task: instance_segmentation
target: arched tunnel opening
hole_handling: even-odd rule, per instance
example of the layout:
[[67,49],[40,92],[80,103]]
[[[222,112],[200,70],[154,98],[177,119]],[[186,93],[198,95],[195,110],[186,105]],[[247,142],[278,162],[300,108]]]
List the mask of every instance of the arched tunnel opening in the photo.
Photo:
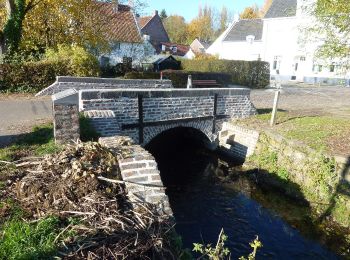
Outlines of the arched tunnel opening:
[[209,169],[217,166],[218,160],[210,149],[211,142],[207,136],[198,129],[186,127],[178,127],[162,132],[150,141],[145,147],[156,159],[163,183],[169,189],[174,187],[185,186],[204,178],[208,177],[208,173]]

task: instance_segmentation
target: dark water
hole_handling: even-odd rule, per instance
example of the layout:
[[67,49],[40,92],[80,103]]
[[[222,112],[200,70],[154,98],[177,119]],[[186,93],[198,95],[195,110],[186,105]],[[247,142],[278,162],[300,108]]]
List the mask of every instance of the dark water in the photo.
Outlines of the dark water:
[[[317,239],[306,236],[286,222],[274,211],[257,202],[254,198],[264,196],[247,178],[238,178],[230,184],[224,184],[214,176],[226,174],[227,168],[219,163],[218,159],[208,154],[203,153],[199,148],[188,139],[177,140],[160,139],[152,144],[148,148],[155,156],[158,162],[164,184],[167,186],[167,192],[176,220],[176,230],[181,235],[185,247],[192,249],[194,243],[215,244],[222,227],[229,238],[227,243],[232,255],[232,259],[237,259],[241,256],[247,256],[251,251],[249,244],[258,235],[260,240],[264,247],[258,250],[257,259],[340,259],[337,255],[320,244]],[[288,216],[288,202],[286,201],[286,212]],[[269,197],[264,199],[268,201]]]

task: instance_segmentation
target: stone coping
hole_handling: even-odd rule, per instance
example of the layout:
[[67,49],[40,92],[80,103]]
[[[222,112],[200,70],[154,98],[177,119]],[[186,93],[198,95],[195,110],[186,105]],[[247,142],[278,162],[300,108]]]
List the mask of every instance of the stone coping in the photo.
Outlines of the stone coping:
[[191,97],[210,96],[214,96],[216,93],[220,96],[248,95],[250,95],[250,89],[246,88],[203,88],[199,89],[108,89],[80,90],[79,93],[80,100],[108,99],[113,99],[123,97],[136,98],[139,94],[146,98],[159,97]]
[[58,76],[56,80],[57,83],[83,83],[90,84],[88,83],[103,84],[111,84],[115,83],[116,84],[120,84],[121,82],[126,84],[130,83],[130,84],[138,82],[146,82],[155,83],[157,82],[162,83],[160,82],[167,83],[171,83],[171,80],[163,79],[165,80],[155,79],[133,79],[113,78],[109,78],[89,77],[78,77],[62,76]]

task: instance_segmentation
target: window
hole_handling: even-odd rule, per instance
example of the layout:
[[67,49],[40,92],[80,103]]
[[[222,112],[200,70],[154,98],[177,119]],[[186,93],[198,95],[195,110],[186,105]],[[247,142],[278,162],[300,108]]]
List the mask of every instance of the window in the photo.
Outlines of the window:
[[274,70],[278,70],[280,69],[281,61],[281,56],[274,56],[273,69]]
[[277,68],[277,60],[274,60],[273,65],[273,69],[276,70]]
[[305,56],[301,56],[300,59],[300,61],[306,61],[306,57]]
[[335,72],[335,65],[334,64],[330,65],[330,69],[329,67],[330,72]]
[[112,47],[113,50],[120,50],[121,49],[121,45],[120,42],[117,42],[113,44]]
[[322,72],[323,66],[322,65],[318,65],[318,72]]

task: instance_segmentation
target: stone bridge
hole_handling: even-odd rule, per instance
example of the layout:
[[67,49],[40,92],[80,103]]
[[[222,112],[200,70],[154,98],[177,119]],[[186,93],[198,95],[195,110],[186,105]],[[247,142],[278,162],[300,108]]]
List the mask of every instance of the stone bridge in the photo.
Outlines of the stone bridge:
[[223,89],[126,89],[78,90],[68,90],[54,95],[55,139],[59,142],[65,142],[79,138],[78,111],[90,119],[92,125],[102,137],[121,136],[130,136],[135,143],[145,146],[156,136],[166,130],[178,127],[185,127],[194,128],[204,133],[211,142],[215,143],[225,121],[237,118],[245,118],[257,112],[250,100],[250,90],[242,88],[227,88]]
[[[167,130],[182,127],[192,129],[196,129],[191,137],[196,138],[200,136],[206,136],[207,142],[214,148],[219,144],[239,156],[243,157],[247,154],[251,154],[258,137],[253,133],[248,133],[241,129],[231,128],[224,125],[233,118],[245,118],[257,112],[250,100],[250,90],[243,88],[205,89],[176,89],[163,87],[159,89],[159,83],[169,85],[169,82],[157,81],[144,81],[144,85],[138,88],[132,88],[132,86],[142,82],[98,79],[78,79],[60,78],[58,81],[40,94],[55,93],[52,97],[53,101],[54,121],[54,135],[57,143],[66,143],[80,139],[80,115],[83,114],[90,119],[92,125],[100,135],[100,143],[112,150],[119,145],[121,136],[127,136],[133,144],[129,147],[132,151],[125,157],[119,156],[118,160],[120,171],[131,201],[137,206],[141,202],[153,203],[163,214],[171,216],[172,212],[156,162],[153,156],[143,148],[157,136]],[[117,88],[121,84],[129,88]],[[235,140],[241,140],[239,145]]]

